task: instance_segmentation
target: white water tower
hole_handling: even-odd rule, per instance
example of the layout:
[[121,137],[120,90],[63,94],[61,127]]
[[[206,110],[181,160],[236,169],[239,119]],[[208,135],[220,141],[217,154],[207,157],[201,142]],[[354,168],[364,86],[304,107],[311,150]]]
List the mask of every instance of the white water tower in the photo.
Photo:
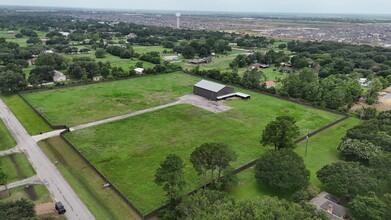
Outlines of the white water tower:
[[177,29],[180,29],[180,18],[181,14],[180,13],[176,13],[177,23]]

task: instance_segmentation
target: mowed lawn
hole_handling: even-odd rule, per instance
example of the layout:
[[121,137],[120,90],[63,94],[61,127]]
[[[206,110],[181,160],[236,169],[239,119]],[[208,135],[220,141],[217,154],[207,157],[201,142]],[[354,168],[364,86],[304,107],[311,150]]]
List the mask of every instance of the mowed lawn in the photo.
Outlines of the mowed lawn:
[[15,95],[4,95],[0,96],[4,101],[23,126],[24,126],[30,135],[36,135],[40,133],[41,132],[47,132],[52,130],[49,124],[44,121],[30,106],[26,104],[19,95],[13,94]]
[[[321,182],[316,178],[316,172],[321,169],[324,165],[333,163],[339,161],[339,154],[337,147],[342,138],[349,129],[359,124],[359,119],[355,118],[348,118],[348,119],[308,139],[307,157],[304,157],[305,153],[306,141],[300,142],[295,150],[299,155],[303,157],[306,166],[310,173],[310,183],[315,186],[323,190],[326,190]],[[238,174],[238,185],[230,189],[229,192],[233,198],[238,201],[254,198],[258,196],[270,195],[271,196],[277,196],[289,199],[289,195],[285,195],[274,192],[256,182],[254,168],[251,168]]]
[[72,126],[125,114],[144,109],[172,102],[178,97],[192,92],[192,85],[201,79],[190,76],[183,73],[171,73],[169,74],[142,77],[133,79],[109,82],[77,87],[26,94],[23,95],[31,104],[41,111],[46,118],[54,124],[64,124],[68,126]]
[[16,142],[13,138],[2,120],[0,118],[0,151],[2,151],[13,147],[16,146]]
[[119,121],[81,130],[66,135],[90,161],[120,189],[142,212],[147,213],[160,206],[166,201],[165,195],[161,188],[153,183],[155,171],[161,161],[169,154],[173,153],[178,155],[186,162],[186,179],[189,183],[187,191],[201,186],[202,181],[196,174],[189,161],[189,156],[195,148],[206,142],[215,141],[228,143],[238,153],[238,160],[232,165],[239,167],[257,158],[268,148],[262,147],[259,143],[262,131],[267,124],[278,116],[285,115],[294,117],[304,136],[307,129],[314,130],[342,117],[328,112],[317,110],[256,93],[236,89],[251,95],[251,100],[246,101],[240,100],[232,100],[224,102],[234,108],[226,112],[218,114],[212,113],[190,105],[179,105]]
[[0,157],[0,167],[2,167],[2,169],[7,175],[7,183],[11,183],[20,180],[33,176],[35,173],[34,169],[32,167],[26,157],[23,153],[16,153],[18,154],[13,154],[5,156]]

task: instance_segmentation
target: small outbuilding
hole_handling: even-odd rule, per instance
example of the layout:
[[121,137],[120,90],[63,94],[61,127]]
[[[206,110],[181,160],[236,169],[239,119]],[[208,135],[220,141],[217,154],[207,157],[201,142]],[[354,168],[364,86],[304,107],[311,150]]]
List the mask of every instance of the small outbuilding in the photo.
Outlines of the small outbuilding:
[[144,69],[142,68],[136,68],[133,70],[137,73],[135,74],[142,75],[144,71]]
[[220,84],[213,82],[205,80],[201,80],[201,81],[194,85],[194,94],[198,95],[211,100],[217,101],[219,97],[230,94],[234,93],[234,89],[225,85]]
[[66,76],[62,73],[56,70],[54,71],[53,80],[55,82],[65,82],[67,80]]
[[165,56],[164,55],[163,60],[167,61],[171,61],[178,60],[178,56],[174,56],[176,55],[172,56]]

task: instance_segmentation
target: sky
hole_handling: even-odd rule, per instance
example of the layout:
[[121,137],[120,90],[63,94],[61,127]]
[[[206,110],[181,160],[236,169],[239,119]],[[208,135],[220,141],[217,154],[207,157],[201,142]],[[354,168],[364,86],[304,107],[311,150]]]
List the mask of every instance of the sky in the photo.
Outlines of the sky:
[[331,13],[354,14],[391,14],[391,0],[92,0],[88,1],[84,0],[67,0],[63,1],[53,0],[0,0],[0,5],[15,5],[38,6],[66,7],[81,8],[121,9],[127,9],[131,10],[136,9],[163,10],[179,10],[202,11],[216,11],[239,12],[258,12],[281,13]]

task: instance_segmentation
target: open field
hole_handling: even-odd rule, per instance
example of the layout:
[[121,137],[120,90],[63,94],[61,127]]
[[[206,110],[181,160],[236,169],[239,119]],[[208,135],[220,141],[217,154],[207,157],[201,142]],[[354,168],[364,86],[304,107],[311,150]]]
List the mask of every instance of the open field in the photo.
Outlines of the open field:
[[162,75],[142,77],[133,79],[109,82],[77,87],[26,94],[23,96],[38,109],[40,109],[45,117],[54,124],[64,124],[68,126],[72,126],[120,115],[172,102],[175,98],[185,94],[191,93],[193,84],[200,80],[197,78],[181,73],[171,73]]
[[7,183],[10,183],[30,177],[36,174],[26,157],[23,153],[16,153],[18,154],[13,154],[1,157],[0,158],[0,165],[5,173],[7,174]]
[[29,106],[17,95],[2,95],[1,97],[15,115],[17,118],[30,134],[33,135],[39,134],[41,132],[45,132],[50,131],[52,130],[50,126],[40,117],[36,114],[33,109]]
[[68,144],[59,137],[55,137],[42,141],[38,143],[41,148],[53,163],[57,160],[57,167],[67,181],[75,191],[97,220],[112,219],[138,219],[138,217],[128,205],[110,188],[102,188],[103,181],[82,159]]
[[[0,31],[0,38],[5,38],[7,42],[13,42],[19,44],[20,47],[26,47],[28,44],[25,42],[30,38],[26,36],[24,36],[21,38],[16,38],[15,35],[16,34],[20,32],[19,30],[15,30],[15,34],[8,34],[7,31]],[[46,33],[38,31],[36,31],[38,35],[39,38],[44,38],[46,34]]]
[[[105,58],[96,58],[94,52],[93,53],[87,54],[61,54],[67,59],[71,60],[76,57],[89,57],[93,59],[97,62],[101,62],[105,63],[105,62],[109,61],[112,67],[119,67],[123,68],[124,71],[128,71],[132,68],[130,67],[135,67],[136,63],[140,61],[139,59],[135,58],[129,59],[121,59],[120,57],[114,56],[110,54],[106,54]],[[153,68],[154,64],[144,61],[140,62],[143,62],[143,67],[146,68]]]
[[[336,162],[340,159],[339,154],[337,147],[341,140],[348,130],[360,123],[360,120],[352,117],[332,127],[309,139],[308,144],[307,155],[304,159],[306,166],[311,172],[310,180],[312,184],[320,188],[323,187],[320,181],[316,177],[316,172],[321,169],[324,165]],[[305,151],[306,142],[304,141],[299,143],[297,148],[295,150],[298,154],[304,157]]]
[[[337,147],[341,139],[346,133],[346,131],[358,124],[359,124],[359,120],[355,118],[350,118],[314,136],[309,139],[307,155],[304,159],[307,169],[311,171],[310,180],[311,184],[323,190],[325,190],[321,182],[316,177],[316,172],[324,166],[324,165],[333,163],[339,160]],[[288,195],[282,195],[265,188],[258,184],[254,176],[255,174],[254,169],[252,168],[237,174],[239,182],[237,186],[229,189],[229,193],[238,201],[239,201],[265,195],[277,196],[289,199]],[[306,141],[299,143],[295,151],[304,158]]]
[[164,203],[165,199],[163,190],[153,183],[154,173],[160,162],[170,153],[174,153],[180,156],[186,163],[186,178],[189,183],[188,190],[193,189],[201,185],[201,180],[196,174],[188,160],[193,149],[205,142],[216,141],[229,143],[236,151],[238,155],[238,161],[233,165],[237,167],[243,165],[257,158],[267,149],[259,144],[261,133],[266,124],[280,115],[294,116],[303,136],[307,129],[314,130],[342,117],[331,113],[317,110],[256,93],[240,90],[251,95],[252,99],[247,101],[239,100],[231,100],[224,103],[234,108],[224,113],[216,114],[188,105],[179,105],[142,115],[115,122],[92,127],[67,134],[67,136],[92,163],[105,175],[144,213],[151,211]]
[[135,53],[142,54],[149,52],[157,52],[161,53],[166,50],[167,51],[172,51],[172,49],[165,48],[162,46],[148,46],[134,45],[132,47]]
[[3,121],[0,118],[0,151],[8,149],[13,147],[16,146],[16,142],[11,135],[5,125]]

